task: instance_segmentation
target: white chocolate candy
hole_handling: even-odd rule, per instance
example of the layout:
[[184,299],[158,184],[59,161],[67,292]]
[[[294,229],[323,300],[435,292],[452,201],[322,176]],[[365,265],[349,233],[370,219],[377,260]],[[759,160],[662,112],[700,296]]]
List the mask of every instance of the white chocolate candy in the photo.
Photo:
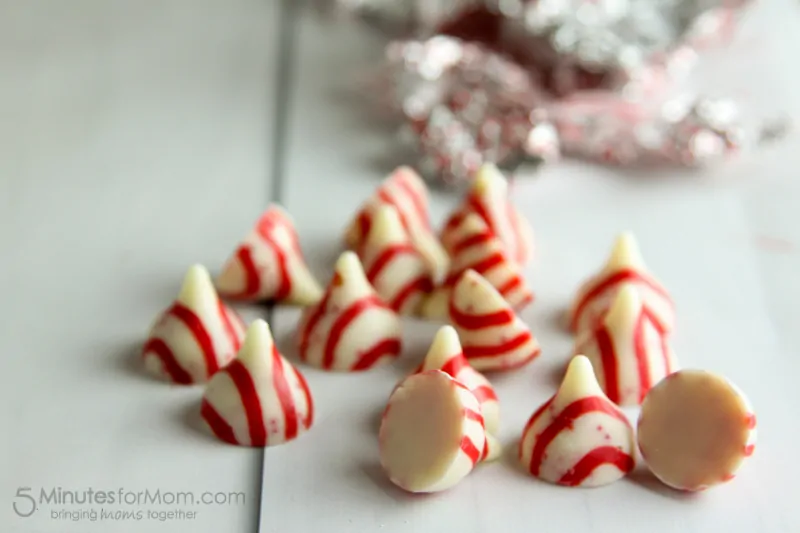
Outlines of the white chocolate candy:
[[480,403],[486,429],[490,434],[496,434],[499,429],[499,402],[495,391],[488,379],[471,366],[463,353],[457,332],[452,326],[447,325],[441,327],[436,334],[423,363],[416,369],[415,374],[431,370],[441,370],[466,386],[476,397]]
[[233,359],[241,344],[245,327],[238,315],[220,300],[214,288],[208,271],[202,265],[193,265],[185,276],[178,298],[170,307],[161,313],[150,331],[142,352],[145,368],[151,373],[179,384],[188,384],[204,382]]
[[303,361],[326,370],[347,371],[360,371],[390,361],[399,355],[401,346],[401,326],[399,316],[381,299],[367,280],[359,259],[354,252],[348,251],[340,255],[336,263],[334,274],[321,302],[304,310],[298,328],[299,355]]
[[635,467],[633,453],[635,445],[633,429],[624,414],[603,393],[593,373],[592,365],[586,357],[578,355],[571,360],[562,383],[555,395],[538,409],[529,420],[523,432],[520,442],[519,456],[522,463],[530,474],[548,482],[568,486],[595,487],[609,484],[623,477]]
[[641,256],[637,243],[632,233],[626,231],[617,237],[611,254],[602,270],[582,284],[575,298],[569,313],[570,328],[577,332],[593,328],[603,317],[610,307],[615,295],[623,285],[630,284],[636,287],[642,301],[649,309],[660,329],[667,333],[673,330],[675,318],[674,305],[671,298],[664,287],[648,271]]
[[753,454],[757,436],[755,415],[752,406],[741,390],[724,377],[700,370],[681,370],[672,374],[651,389],[642,405],[637,427],[639,448],[643,458],[654,475],[667,485],[684,491],[700,491],[731,480],[746,458]]
[[311,427],[313,420],[313,400],[307,384],[301,373],[278,352],[267,323],[259,318],[249,326],[243,346],[235,359],[209,381],[202,402],[201,415],[212,432],[220,439],[231,444],[260,447],[278,445],[294,439]]
[[511,307],[488,281],[473,270],[467,270],[455,285],[449,308],[450,321],[457,331],[467,360],[478,371],[495,371],[516,369],[533,361],[540,353],[540,346],[530,329],[515,313]]
[[468,475],[489,449],[486,445],[486,434],[478,400],[466,387],[442,371],[433,370],[407,377],[393,392],[383,415],[379,433],[380,458],[382,466],[392,482],[407,491],[418,493],[437,492],[451,488]]
[[277,301],[307,306],[315,303],[322,297],[322,289],[307,267],[301,251],[296,231],[289,215],[280,206],[272,205],[261,216],[253,229],[226,263],[215,282],[219,291],[224,297],[248,301]]
[[348,227],[345,234],[345,242],[350,249],[358,250],[368,234],[378,207],[388,205],[395,207],[402,223],[415,247],[427,263],[434,281],[439,281],[447,270],[449,260],[446,252],[434,234],[430,221],[428,191],[423,179],[411,168],[403,166],[394,170],[390,176],[385,179],[372,196],[364,203],[355,217]]
[[573,353],[586,355],[592,363],[598,380],[609,399],[620,406],[639,405],[651,387],[679,368],[667,335],[660,327],[651,310],[641,301],[638,290],[633,284],[625,284],[617,292],[609,311],[598,325],[579,336]]
[[422,305],[421,314],[429,318],[446,318],[448,310],[448,304],[453,287],[466,270],[473,270],[482,276],[498,290],[503,297],[513,308],[520,310],[533,300],[533,293],[522,275],[520,265],[507,254],[502,243],[491,231],[482,218],[474,214],[467,214],[453,233],[454,242],[449,272],[441,286],[437,287],[427,300]]
[[412,244],[401,222],[396,209],[389,205],[382,205],[377,209],[368,234],[359,251],[367,278],[379,295],[392,309],[401,314],[415,314],[424,296],[432,290],[433,284],[427,263]]
[[513,204],[509,198],[508,181],[494,164],[486,163],[478,171],[469,192],[461,205],[448,219],[441,234],[441,241],[447,251],[452,254],[459,241],[458,228],[465,217],[470,214],[475,214],[481,217],[495,236],[501,241],[509,257],[521,265],[526,263],[533,257],[533,231],[529,223]]

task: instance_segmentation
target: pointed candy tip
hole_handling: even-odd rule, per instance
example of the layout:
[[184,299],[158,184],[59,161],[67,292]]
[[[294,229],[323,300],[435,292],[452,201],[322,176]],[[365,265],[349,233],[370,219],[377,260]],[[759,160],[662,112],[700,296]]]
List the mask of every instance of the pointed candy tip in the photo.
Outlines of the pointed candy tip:
[[375,212],[372,225],[366,240],[373,242],[377,240],[384,241],[390,240],[393,241],[405,238],[405,233],[397,209],[390,205],[384,204],[379,206]]
[[491,192],[505,192],[507,188],[507,179],[495,164],[491,163],[486,163],[481,166],[476,175],[473,185],[473,191],[478,195],[488,194]]
[[560,388],[558,394],[567,391],[573,394],[585,392],[590,393],[600,389],[594,371],[591,361],[585,355],[575,355],[571,360],[567,369]]
[[644,262],[639,249],[638,243],[634,235],[631,231],[624,231],[618,235],[615,241],[609,258],[606,267],[609,269],[616,269],[630,267],[635,267],[644,268]]
[[374,290],[367,279],[362,264],[356,253],[348,250],[342,253],[337,260],[334,269],[334,274],[332,284],[333,286],[346,287],[346,293],[352,297],[354,297],[359,294],[363,295],[374,292]]
[[181,289],[178,296],[177,301],[188,307],[193,307],[198,305],[210,297],[216,298],[216,292],[209,272],[202,264],[195,264],[190,267],[184,277]]
[[259,343],[268,342],[272,342],[272,338],[271,329],[266,321],[262,319],[255,319],[246,330],[246,338],[251,339]]
[[436,358],[449,358],[455,355],[462,353],[462,348],[459,337],[454,327],[449,325],[445,325],[440,328],[435,335],[425,359]]
[[348,277],[353,272],[362,269],[360,261],[356,253],[349,250],[342,253],[336,261],[334,271],[344,278]]
[[256,319],[247,328],[243,344],[237,357],[242,360],[246,360],[256,358],[263,354],[271,352],[273,341],[271,330],[267,322],[262,319]]

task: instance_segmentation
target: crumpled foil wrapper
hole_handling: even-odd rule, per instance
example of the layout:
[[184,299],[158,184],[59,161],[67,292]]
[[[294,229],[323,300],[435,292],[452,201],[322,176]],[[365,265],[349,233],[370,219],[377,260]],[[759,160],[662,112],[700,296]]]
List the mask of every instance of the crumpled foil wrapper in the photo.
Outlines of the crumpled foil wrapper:
[[453,184],[469,180],[483,162],[491,161],[510,170],[527,161],[550,161],[563,155],[618,165],[704,165],[739,150],[754,135],[744,127],[737,104],[731,100],[686,94],[680,90],[703,48],[728,39],[735,27],[736,17],[749,2],[718,0],[341,0],[349,8],[413,30],[412,37],[390,43],[379,77],[381,104],[396,113],[403,122],[404,137],[420,154],[419,169],[427,176]]

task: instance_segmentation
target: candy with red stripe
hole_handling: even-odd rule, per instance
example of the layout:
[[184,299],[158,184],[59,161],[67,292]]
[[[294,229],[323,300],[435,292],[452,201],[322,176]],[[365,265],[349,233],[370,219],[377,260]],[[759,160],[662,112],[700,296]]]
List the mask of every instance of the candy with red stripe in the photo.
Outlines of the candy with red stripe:
[[188,384],[204,382],[233,359],[240,346],[244,333],[244,325],[238,315],[219,299],[207,270],[202,265],[194,265],[188,271],[177,299],[170,307],[161,313],[152,327],[142,352],[145,367],[149,372],[179,384]]
[[642,404],[637,427],[639,448],[645,462],[654,475],[668,486],[685,491],[700,491],[732,480],[747,458],[753,454],[757,438],[756,419],[752,405],[742,391],[725,377],[701,370],[679,370],[666,378],[650,390]]
[[438,281],[446,271],[449,260],[446,252],[434,233],[430,222],[428,190],[423,180],[413,169],[404,166],[396,168],[383,182],[369,199],[363,204],[345,232],[345,243],[350,249],[358,250],[369,232],[378,208],[384,205],[390,205],[396,209],[402,224],[415,247],[425,260],[433,278]]
[[433,370],[440,370],[448,374],[468,388],[476,397],[480,404],[487,432],[496,435],[499,429],[499,404],[497,395],[493,387],[486,377],[472,367],[464,355],[457,331],[451,326],[447,325],[441,327],[436,334],[423,362],[414,372],[418,373]]
[[451,488],[468,475],[487,453],[486,434],[478,400],[465,386],[440,370],[431,370],[407,377],[394,391],[390,397],[382,418],[379,434],[379,447],[381,464],[392,482],[408,492],[427,493],[442,491]]
[[361,371],[392,360],[399,355],[401,347],[401,329],[400,318],[378,295],[368,281],[361,264],[354,252],[349,251],[342,253],[336,263],[334,275],[322,299],[318,304],[305,309],[299,324],[297,338],[300,356],[303,361],[327,370],[346,371]]
[[564,378],[556,394],[536,410],[525,427],[520,442],[519,457],[526,470],[532,475],[549,482],[567,486],[594,487],[609,484],[623,477],[635,467],[633,453],[635,445],[633,428],[621,410],[604,395],[594,375],[591,363],[585,356],[577,355],[571,360]]
[[618,291],[608,312],[598,325],[578,336],[573,353],[586,355],[592,363],[599,382],[609,399],[620,406],[640,405],[650,388],[679,367],[667,335],[653,315],[652,311],[643,303],[635,286],[627,283]]
[[675,316],[673,301],[663,286],[647,269],[640,253],[638,245],[632,233],[624,232],[617,237],[611,254],[601,271],[583,283],[576,296],[568,314],[569,325],[572,330],[577,332],[593,328],[602,318],[609,308],[616,294],[623,285],[630,284],[636,287],[641,299],[651,312],[660,329],[666,332],[671,332],[674,326]]
[[316,303],[322,295],[322,289],[307,267],[300,246],[296,230],[290,216],[278,205],[273,204],[263,213],[250,233],[238,247],[231,258],[227,261],[215,282],[221,295],[227,298],[249,301],[277,301],[306,306]]
[[458,244],[460,238],[457,231],[464,218],[469,214],[475,214],[481,217],[495,236],[500,240],[510,258],[521,264],[527,263],[533,257],[533,231],[529,222],[509,199],[509,183],[495,165],[487,163],[479,169],[471,188],[460,207],[454,211],[445,224],[441,236],[442,245],[451,255]]
[[463,347],[464,354],[472,367],[480,371],[495,371],[516,369],[531,362],[540,354],[540,346],[530,329],[516,314],[512,308],[488,281],[473,270],[467,270],[460,278],[453,290],[449,308],[450,321],[457,331]]
[[293,440],[310,428],[313,421],[313,401],[310,390],[305,379],[299,371],[279,353],[266,322],[258,318],[251,324],[247,331],[243,346],[234,360],[209,381],[201,404],[201,415],[212,433],[225,442],[238,445],[260,447],[277,445]]
[[421,307],[421,314],[430,318],[447,318],[448,304],[453,287],[465,271],[470,269],[475,271],[489,281],[513,308],[519,310],[533,301],[533,294],[522,274],[520,265],[509,256],[500,240],[494,235],[482,218],[474,214],[468,214],[454,231],[455,244],[452,249],[451,263],[448,274],[443,283],[434,290]]
[[432,290],[433,284],[429,269],[424,259],[412,244],[401,222],[396,209],[388,204],[378,208],[367,236],[359,250],[359,255],[362,261],[367,278],[379,295],[392,309],[401,314],[415,314],[424,296]]

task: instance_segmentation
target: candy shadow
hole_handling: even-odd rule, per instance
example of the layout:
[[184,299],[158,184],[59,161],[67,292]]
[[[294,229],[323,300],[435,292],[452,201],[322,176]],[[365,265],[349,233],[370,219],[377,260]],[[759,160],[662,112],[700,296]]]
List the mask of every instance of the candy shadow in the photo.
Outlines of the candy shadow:
[[365,427],[371,435],[378,435],[382,421],[385,407],[378,407],[370,410],[365,420]]
[[699,493],[679,491],[664,484],[659,480],[645,467],[640,465],[626,477],[626,481],[633,483],[649,491],[676,501],[690,501],[696,499]]
[[289,332],[282,328],[282,331],[276,335],[276,331],[272,330],[274,341],[280,353],[294,364],[297,363],[303,363],[300,359],[297,346],[295,339],[296,332],[292,329]]
[[548,329],[567,335],[572,335],[568,317],[569,308],[565,307],[557,307],[554,309],[549,309],[542,317],[543,326]]
[[357,463],[356,467],[357,475],[365,478],[388,497],[399,503],[418,501],[419,499],[435,497],[435,494],[417,493],[411,493],[403,490],[395,485],[391,482],[378,461],[373,460]]
[[527,472],[519,459],[519,449],[520,439],[515,439],[511,444],[505,445],[501,457],[496,460],[509,470],[528,479],[532,479],[532,476]]
[[546,374],[548,381],[552,383],[555,387],[559,387],[563,379],[566,372],[567,367],[571,358],[569,358],[564,361],[560,361],[551,363],[546,370]]
[[175,409],[175,415],[176,421],[185,429],[191,433],[210,442],[222,443],[211,434],[201,416],[201,401],[199,398],[189,401]]

